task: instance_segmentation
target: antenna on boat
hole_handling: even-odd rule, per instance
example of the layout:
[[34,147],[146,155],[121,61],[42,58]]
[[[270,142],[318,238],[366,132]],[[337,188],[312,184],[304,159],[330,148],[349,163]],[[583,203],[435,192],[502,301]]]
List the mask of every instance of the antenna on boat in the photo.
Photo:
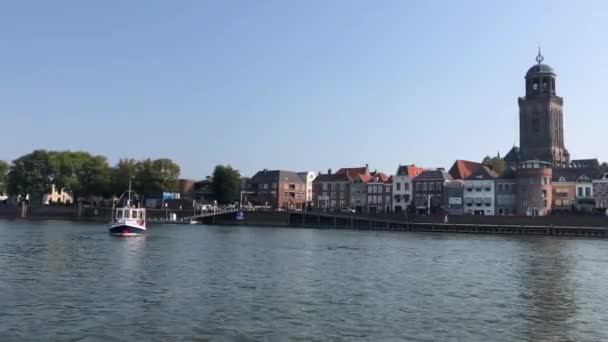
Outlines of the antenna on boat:
[[127,205],[130,207],[131,205],[131,184],[132,182],[130,178],[129,182],[128,199]]

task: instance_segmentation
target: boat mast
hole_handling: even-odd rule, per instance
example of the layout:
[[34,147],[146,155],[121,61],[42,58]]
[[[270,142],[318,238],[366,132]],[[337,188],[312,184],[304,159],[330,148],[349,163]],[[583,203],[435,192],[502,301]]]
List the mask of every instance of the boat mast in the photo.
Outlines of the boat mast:
[[127,206],[130,207],[131,207],[131,180],[129,180],[129,186],[128,195],[128,199]]

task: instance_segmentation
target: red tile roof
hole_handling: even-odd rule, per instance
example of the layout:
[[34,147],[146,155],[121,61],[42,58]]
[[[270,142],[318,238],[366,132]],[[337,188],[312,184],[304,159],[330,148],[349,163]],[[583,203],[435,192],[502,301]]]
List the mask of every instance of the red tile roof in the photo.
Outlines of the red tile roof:
[[452,167],[450,168],[449,173],[454,179],[464,179],[468,177],[482,166],[483,164],[470,161],[462,160],[456,160]]
[[397,175],[415,177],[420,174],[423,170],[424,169],[415,165],[400,165],[397,171]]
[[368,168],[366,167],[358,167],[354,168],[342,168],[337,171],[336,174],[348,174],[354,177],[355,176],[359,174],[364,174],[369,173]]
[[449,170],[449,174],[455,179],[460,179],[462,180],[467,179],[474,175],[478,176],[482,176],[486,178],[495,178],[499,176],[496,173],[483,164],[475,162],[463,160],[457,160]]

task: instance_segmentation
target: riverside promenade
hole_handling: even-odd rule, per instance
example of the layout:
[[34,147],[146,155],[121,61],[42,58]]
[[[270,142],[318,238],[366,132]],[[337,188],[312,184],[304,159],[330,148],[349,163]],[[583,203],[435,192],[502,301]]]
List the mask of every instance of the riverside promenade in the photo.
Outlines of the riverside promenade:
[[[516,216],[449,216],[446,223],[445,218],[434,216],[376,215],[290,211],[244,211],[242,218],[234,212],[217,212],[213,214],[197,215],[191,210],[174,211],[161,209],[147,209],[148,221],[153,224],[164,223],[178,224],[189,223],[194,217],[201,224],[288,227],[325,229],[378,230],[386,231],[419,232],[466,233],[481,234],[536,235],[573,236],[604,238],[608,238],[608,216],[554,216],[538,217]],[[79,208],[75,206],[41,206],[25,208],[25,216],[21,207],[0,207],[0,219],[55,220],[87,221],[94,222],[109,222],[112,208]]]

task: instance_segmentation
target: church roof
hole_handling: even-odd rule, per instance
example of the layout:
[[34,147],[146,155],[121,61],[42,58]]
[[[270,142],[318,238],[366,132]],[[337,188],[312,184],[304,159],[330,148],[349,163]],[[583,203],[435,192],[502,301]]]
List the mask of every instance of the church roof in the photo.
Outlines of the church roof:
[[538,54],[536,60],[538,64],[537,64],[533,66],[528,70],[526,74],[526,78],[533,77],[537,75],[538,74],[545,75],[549,74],[550,75],[555,76],[555,72],[554,72],[553,68],[548,65],[541,63],[545,60],[544,59],[543,55],[542,55],[540,46],[539,45]]
[[512,146],[514,147],[505,155],[504,160],[510,162],[519,162],[520,158],[520,148],[516,146]]
[[576,160],[572,160],[569,165],[573,168],[595,168],[599,169],[600,165],[599,161],[596,159],[580,159]]
[[549,74],[554,76],[556,75],[553,68],[550,66],[546,64],[536,64],[529,69],[526,74],[526,78],[532,77],[538,74]]
[[516,170],[512,167],[507,167],[500,176],[499,179],[507,180],[510,179],[515,179],[516,177]]
[[577,181],[581,177],[585,176],[591,179],[595,179],[599,177],[602,173],[596,168],[554,168],[552,176],[554,182],[560,182],[560,178],[561,179],[566,182],[573,182]]

